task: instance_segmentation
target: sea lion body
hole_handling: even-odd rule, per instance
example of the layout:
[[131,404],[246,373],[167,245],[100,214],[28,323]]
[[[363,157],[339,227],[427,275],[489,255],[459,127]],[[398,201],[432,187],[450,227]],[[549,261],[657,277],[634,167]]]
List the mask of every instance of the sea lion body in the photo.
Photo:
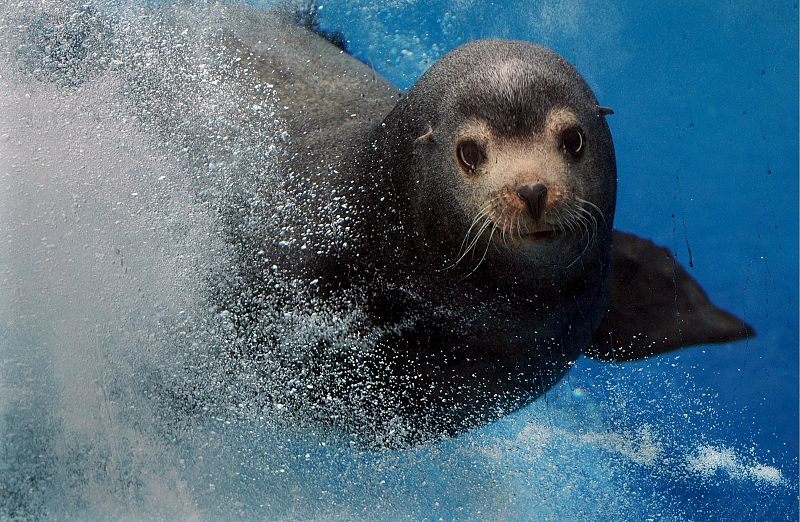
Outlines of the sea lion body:
[[[652,243],[613,230],[616,195],[616,162],[606,114],[577,70],[557,54],[533,43],[484,39],[457,48],[435,63],[404,96],[373,70],[324,39],[292,23],[291,17],[244,7],[224,6],[220,18],[229,50],[241,57],[238,67],[258,83],[270,85],[287,129],[284,193],[290,204],[277,201],[275,213],[244,228],[233,217],[231,239],[238,253],[236,284],[219,291],[217,306],[229,310],[247,356],[284,364],[301,391],[275,400],[292,403],[298,417],[329,423],[371,445],[405,445],[452,435],[483,424],[530,403],[556,383],[583,352],[608,361],[636,359],[684,346],[683,335],[694,330],[693,342],[723,342],[753,335],[748,326],[710,304],[699,286],[673,262],[653,263],[665,255]],[[304,320],[358,311],[356,320],[333,335],[324,328],[283,349],[282,333],[270,333],[271,323],[283,321],[284,311],[302,309]],[[689,296],[680,307],[649,295],[646,286],[655,279]],[[611,259],[615,236],[626,248],[612,259],[626,264],[624,281],[616,281]],[[642,286],[635,301],[625,302],[625,283]],[[648,328],[667,335],[648,338]],[[617,300],[609,304],[611,287]],[[710,316],[718,322],[709,330]]]
[[[494,420],[531,402],[554,385],[582,353],[605,360],[634,360],[695,343],[731,341],[754,335],[749,326],[712,305],[695,281],[662,249],[643,239],[613,230],[616,195],[616,167],[613,144],[605,116],[614,112],[601,106],[577,70],[557,54],[533,43],[484,39],[457,48],[435,63],[405,95],[369,67],[318,35],[296,25],[290,15],[239,6],[213,6],[224,44],[242,83],[268,86],[288,136],[283,144],[285,159],[265,203],[237,202],[220,205],[237,261],[217,282],[211,298],[215,307],[226,312],[238,339],[232,357],[264,365],[265,384],[257,394],[302,421],[310,419],[333,426],[368,445],[401,446],[450,436]],[[262,102],[258,89],[238,102],[244,107]],[[647,291],[656,280],[659,292]]]
[[[362,328],[383,331],[363,358],[334,361],[337,384],[316,385],[326,397],[334,387],[353,411],[334,415],[343,427],[387,442],[387,431],[399,431],[394,443],[404,444],[453,434],[487,422],[527,404],[558,381],[589,343],[606,310],[616,176],[610,133],[591,91],[574,68],[553,52],[533,44],[488,39],[459,48],[435,64],[404,97],[374,71],[318,36],[267,14],[243,8],[230,8],[223,21],[231,28],[231,46],[243,55],[243,65],[274,88],[288,132],[290,188],[307,230],[330,230],[330,215],[320,210],[330,200],[340,201],[335,217],[345,223],[346,235],[336,237],[311,231],[292,247],[278,246],[268,226],[261,237],[239,236],[240,268],[250,288],[271,286],[268,267],[277,265],[296,281],[314,282],[316,300],[338,299],[343,293],[355,293],[368,318]],[[474,176],[459,169],[456,146],[463,133],[484,141],[487,157],[482,174]],[[579,162],[567,158],[558,139],[565,126],[580,125],[589,143]],[[508,211],[504,228],[477,230],[473,221],[492,196]],[[540,220],[531,220],[531,210],[517,188],[545,182],[551,189]],[[568,216],[577,195],[594,206],[582,212],[593,219]],[[536,226],[560,227],[555,239],[532,240]],[[323,399],[305,394],[323,421],[327,416]],[[358,386],[363,379],[375,384],[366,392]],[[462,247],[473,241],[472,253]]]
[[[194,199],[217,218],[227,247],[219,266],[210,263],[201,314],[220,342],[200,366],[188,363],[186,383],[162,383],[174,407],[215,406],[300,422],[329,425],[367,445],[397,446],[438,439],[481,425],[528,404],[555,384],[582,353],[606,360],[632,360],[695,343],[730,341],[753,335],[748,326],[712,305],[697,284],[661,249],[647,241],[613,230],[616,188],[614,149],[603,109],[580,74],[556,53],[531,43],[484,39],[453,50],[432,66],[405,95],[376,72],[315,33],[297,25],[290,13],[231,5],[158,7],[158,33],[143,37],[144,47],[122,62],[102,23],[88,32],[74,31],[47,45],[20,46],[23,67],[34,64],[37,77],[75,85],[111,70],[122,84],[120,106],[159,138],[166,151],[178,156]],[[44,16],[32,34],[45,42],[62,36],[48,28],[62,19]],[[99,42],[91,53],[71,52],[90,41]],[[191,32],[195,18],[214,30]]]

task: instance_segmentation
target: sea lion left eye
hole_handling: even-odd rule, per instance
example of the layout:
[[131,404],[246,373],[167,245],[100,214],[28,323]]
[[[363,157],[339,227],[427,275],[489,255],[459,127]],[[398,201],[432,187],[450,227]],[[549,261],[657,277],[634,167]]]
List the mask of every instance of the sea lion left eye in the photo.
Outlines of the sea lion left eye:
[[571,127],[563,132],[561,137],[562,147],[565,153],[567,153],[576,158],[581,155],[585,147],[585,138],[581,129],[577,127]]
[[458,157],[463,167],[472,173],[476,170],[478,165],[483,159],[484,155],[481,147],[474,140],[467,140],[459,143],[457,149]]

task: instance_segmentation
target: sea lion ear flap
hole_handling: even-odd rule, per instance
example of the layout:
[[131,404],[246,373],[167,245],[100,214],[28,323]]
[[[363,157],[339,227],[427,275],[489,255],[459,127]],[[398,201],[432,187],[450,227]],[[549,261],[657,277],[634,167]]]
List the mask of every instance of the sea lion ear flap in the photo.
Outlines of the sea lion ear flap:
[[614,231],[612,257],[612,279],[610,287],[608,314],[595,334],[594,344],[584,352],[592,358],[608,361],[625,361],[636,360],[692,345],[731,342],[752,337],[756,334],[751,327],[733,315],[715,306],[700,286],[675,259],[667,249],[631,234]]
[[434,141],[433,132],[434,132],[432,127],[429,123],[427,126],[426,132],[414,140],[414,145],[416,146],[433,143]]
[[614,114],[614,110],[612,108],[603,106],[598,106],[598,114],[601,116],[612,115]]

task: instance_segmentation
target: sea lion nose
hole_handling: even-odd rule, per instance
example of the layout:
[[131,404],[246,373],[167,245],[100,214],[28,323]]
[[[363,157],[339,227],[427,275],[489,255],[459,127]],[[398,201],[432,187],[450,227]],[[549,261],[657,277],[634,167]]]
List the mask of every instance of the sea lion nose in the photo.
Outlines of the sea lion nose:
[[516,193],[526,202],[534,220],[537,221],[541,218],[545,208],[548,190],[546,186],[540,182],[534,185],[523,185],[516,190]]

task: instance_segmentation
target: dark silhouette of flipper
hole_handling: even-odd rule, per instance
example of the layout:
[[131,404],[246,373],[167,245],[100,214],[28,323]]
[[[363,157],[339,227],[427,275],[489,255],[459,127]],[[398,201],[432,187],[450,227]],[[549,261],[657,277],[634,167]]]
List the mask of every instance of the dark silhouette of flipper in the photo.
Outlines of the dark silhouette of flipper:
[[695,279],[691,277],[667,249],[632,234],[615,231],[613,239],[612,263],[613,271],[610,289],[608,314],[596,332],[594,345],[584,351],[589,357],[607,361],[625,361],[636,360],[693,345],[731,342],[754,337],[755,330],[737,317],[713,304]]

